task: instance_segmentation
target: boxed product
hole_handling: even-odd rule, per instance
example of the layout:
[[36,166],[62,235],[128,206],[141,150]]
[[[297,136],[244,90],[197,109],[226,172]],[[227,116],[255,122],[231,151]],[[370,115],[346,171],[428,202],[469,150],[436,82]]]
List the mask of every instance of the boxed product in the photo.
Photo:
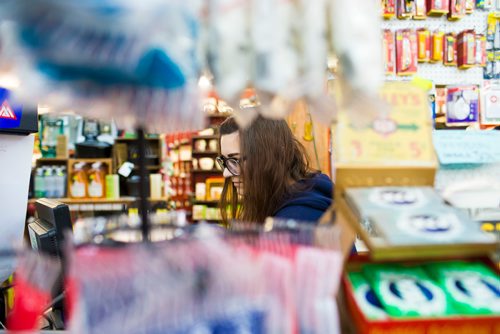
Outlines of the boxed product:
[[430,15],[440,15],[447,14],[449,10],[449,0],[428,0],[426,1],[427,5],[427,14]]
[[382,3],[382,14],[385,19],[389,19],[394,17],[396,13],[396,9],[395,2],[397,0],[383,0]]
[[429,62],[430,60],[431,48],[431,39],[430,32],[427,28],[417,29],[418,51],[418,62]]
[[500,86],[491,86],[483,89],[482,93],[483,101],[482,99],[481,118],[481,123],[485,125],[500,125]]
[[476,64],[480,66],[486,66],[487,57],[486,44],[486,36],[481,34],[477,34],[476,37]]
[[476,63],[476,36],[474,30],[466,30],[458,34],[457,41],[457,61],[458,67],[463,69],[473,67]]
[[396,58],[395,47],[395,39],[394,32],[388,29],[383,31],[383,41],[384,63],[385,75],[392,75],[395,73],[396,63],[395,56]]
[[431,62],[441,62],[443,59],[443,45],[444,33],[440,31],[436,31],[432,33],[431,42]]
[[369,280],[374,291],[387,313],[392,317],[427,317],[444,316],[451,313],[444,291],[419,267],[406,267],[395,264],[368,264],[363,267],[363,272]]
[[397,75],[403,76],[415,74],[417,71],[417,53],[418,46],[416,34],[415,30],[408,29],[404,29],[396,31],[396,69]]
[[456,41],[456,37],[454,33],[450,33],[445,35],[444,40],[444,53],[443,64],[447,66],[457,66],[457,51],[456,47],[457,45]]
[[462,126],[477,122],[479,119],[479,91],[477,86],[473,85],[467,85],[465,86],[449,86],[447,90],[446,123],[449,126]]
[[410,18],[414,15],[415,11],[415,4],[413,0],[396,0],[397,2],[397,17],[400,19],[405,19]]
[[448,16],[449,21],[450,20],[457,20],[463,18],[466,14],[466,4],[467,0],[450,0]]
[[415,0],[414,2],[415,12],[413,16],[413,19],[420,20],[426,19],[427,15],[427,13],[426,0]]
[[484,9],[487,10],[492,8],[495,0],[476,0],[476,8],[480,9]]
[[481,263],[473,263],[462,261],[452,261],[450,262],[438,262],[425,265],[425,269],[434,280],[442,287],[451,303],[458,314],[467,314],[471,315],[486,314],[495,314],[500,315],[500,277],[488,267]]

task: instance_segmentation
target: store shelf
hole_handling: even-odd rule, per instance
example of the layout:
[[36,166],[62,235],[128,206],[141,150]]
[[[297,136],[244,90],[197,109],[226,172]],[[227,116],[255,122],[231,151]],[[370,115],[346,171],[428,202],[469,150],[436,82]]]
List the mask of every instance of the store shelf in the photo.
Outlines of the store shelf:
[[69,160],[68,158],[40,158],[35,161],[39,162],[50,163],[61,162],[65,162]]
[[216,200],[193,200],[193,204],[208,205],[212,205],[217,204],[220,202]]
[[[106,204],[121,203],[130,203],[136,201],[136,197],[121,197],[117,199],[97,198],[50,198],[53,200],[68,204],[91,204],[102,203]],[[37,199],[38,198],[33,198],[28,200],[29,203],[35,203]]]
[[194,140],[199,139],[217,139],[220,137],[217,135],[196,135],[192,136],[193,141]]
[[219,155],[219,152],[215,151],[193,151],[192,154],[195,155]]
[[218,169],[204,170],[198,169],[194,169],[193,168],[192,173],[218,173],[222,174],[222,171]]
[[211,114],[206,114],[207,117],[212,118],[226,118],[231,116],[233,114],[229,113],[209,113]]
[[[135,138],[115,138],[115,141],[137,141],[138,139],[134,137]],[[161,138],[159,137],[146,137],[145,140],[154,141],[158,140]]]
[[[162,168],[162,166],[158,165],[152,165],[150,166],[146,166],[147,170],[158,170]],[[140,168],[137,166],[136,166],[132,169],[137,170]]]

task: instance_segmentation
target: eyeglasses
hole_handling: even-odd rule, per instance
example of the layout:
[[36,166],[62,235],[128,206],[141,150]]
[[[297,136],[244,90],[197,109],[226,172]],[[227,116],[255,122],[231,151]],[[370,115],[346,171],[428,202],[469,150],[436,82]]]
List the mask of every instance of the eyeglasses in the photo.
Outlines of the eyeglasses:
[[227,168],[229,172],[235,176],[239,176],[241,172],[240,167],[240,163],[239,159],[235,158],[227,158],[223,156],[218,156],[216,159],[217,162],[223,171],[226,167]]

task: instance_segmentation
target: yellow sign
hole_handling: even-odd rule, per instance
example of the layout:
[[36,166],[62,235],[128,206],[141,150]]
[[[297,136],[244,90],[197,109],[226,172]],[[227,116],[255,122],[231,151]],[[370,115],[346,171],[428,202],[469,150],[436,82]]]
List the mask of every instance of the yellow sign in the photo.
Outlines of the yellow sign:
[[395,82],[385,84],[380,95],[383,100],[390,105],[391,109],[386,116],[377,118],[372,121],[364,128],[357,128],[352,126],[348,113],[340,112],[336,129],[337,147],[337,154],[336,159],[337,163],[390,165],[430,165],[434,163],[434,157],[431,132],[432,131],[430,110],[427,94],[420,88],[410,83]]

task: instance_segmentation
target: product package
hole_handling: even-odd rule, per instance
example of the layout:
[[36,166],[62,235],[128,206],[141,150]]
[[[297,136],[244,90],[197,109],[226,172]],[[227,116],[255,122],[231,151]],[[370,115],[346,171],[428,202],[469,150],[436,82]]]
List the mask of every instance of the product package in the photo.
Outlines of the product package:
[[472,14],[474,12],[475,8],[475,0],[466,0],[465,3],[465,10],[467,14]]
[[477,9],[482,9],[487,10],[492,8],[493,6],[494,0],[476,0],[476,4],[475,5]]
[[388,29],[383,31],[383,41],[384,63],[385,75],[394,75],[396,66],[395,37],[394,32]]
[[479,91],[477,86],[473,85],[467,85],[465,86],[449,86],[448,89],[446,111],[446,124],[449,126],[464,126],[479,121]]
[[348,276],[353,288],[354,294],[357,304],[360,308],[366,317],[370,319],[386,319],[388,316],[383,307],[372,288],[370,286],[367,279],[359,272],[350,272]]
[[370,282],[372,287],[384,308],[389,315],[393,317],[419,317],[442,316],[452,313],[448,305],[446,295],[439,286],[430,279],[423,269],[416,267],[406,267],[394,265],[371,264],[363,266],[363,272]]
[[415,4],[413,0],[397,0],[397,15],[398,19],[404,19],[411,18],[415,13]]
[[477,34],[476,37],[476,64],[483,67],[486,66],[487,57],[486,44],[486,36],[482,34]]
[[486,234],[481,230],[480,226],[456,209],[434,202],[430,202],[425,208],[413,209],[409,209],[402,212],[397,212],[391,211],[374,213],[369,217],[376,230],[380,233],[388,245],[393,246],[426,245],[441,245],[446,244],[450,245],[461,244],[488,244],[494,242],[494,238]]
[[441,62],[443,59],[443,45],[444,33],[440,31],[436,31],[432,33],[431,42],[431,62]]
[[500,125],[500,86],[493,86],[485,87],[482,91],[482,96],[481,119],[481,123],[485,125]]
[[472,67],[476,64],[476,36],[474,30],[466,30],[458,34],[457,43],[457,64],[459,68],[464,69]]
[[456,37],[454,33],[450,33],[445,35],[444,40],[444,53],[443,64],[446,66],[456,66],[457,64],[457,60]]
[[430,15],[435,15],[433,16],[447,14],[449,10],[449,1],[447,0],[427,0],[427,14]]
[[466,0],[450,0],[448,16],[448,19],[454,21],[454,20],[458,20],[462,18],[466,15]]
[[418,51],[418,62],[429,62],[430,60],[431,48],[431,43],[430,32],[427,28],[417,29]]
[[500,314],[500,279],[497,273],[482,263],[470,263],[462,261],[434,263],[425,265],[425,269],[429,274],[441,287],[447,295],[457,313],[462,314],[478,315],[487,314]]
[[396,11],[395,0],[383,0],[382,3],[382,14],[384,19],[390,19],[394,17],[396,13]]
[[426,19],[427,15],[427,13],[426,0],[415,0],[414,2],[415,12],[413,16],[413,19],[417,20],[421,20]]
[[447,88],[445,87],[438,87],[440,88],[436,88],[436,98],[435,102],[436,110],[436,115],[443,115],[443,117],[446,113],[446,108],[447,92]]
[[396,31],[396,69],[397,75],[403,76],[415,74],[417,71],[417,52],[418,46],[416,32],[410,29],[405,29]]

